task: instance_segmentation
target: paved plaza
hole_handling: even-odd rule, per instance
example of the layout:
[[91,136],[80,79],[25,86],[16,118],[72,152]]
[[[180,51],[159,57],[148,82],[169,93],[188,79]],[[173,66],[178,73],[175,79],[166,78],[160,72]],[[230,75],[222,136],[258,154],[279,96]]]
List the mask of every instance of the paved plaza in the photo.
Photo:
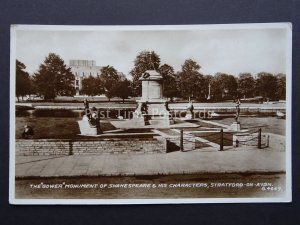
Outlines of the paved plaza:
[[241,148],[236,148],[223,151],[217,151],[213,148],[208,148],[185,152],[175,152],[164,154],[146,154],[134,155],[130,154],[108,155],[85,155],[57,156],[16,156],[16,177],[40,177],[79,176],[101,176],[134,175],[158,175],[181,174],[206,173],[236,173],[279,172],[285,172],[285,151],[275,151],[271,147],[264,149],[249,148],[245,149]]

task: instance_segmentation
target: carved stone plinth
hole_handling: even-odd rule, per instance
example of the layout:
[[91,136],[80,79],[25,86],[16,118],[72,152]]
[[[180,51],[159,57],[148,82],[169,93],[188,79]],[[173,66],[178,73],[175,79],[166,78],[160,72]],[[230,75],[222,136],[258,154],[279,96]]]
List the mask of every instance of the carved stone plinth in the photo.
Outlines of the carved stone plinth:
[[235,131],[240,131],[241,130],[241,126],[240,122],[233,122],[230,128],[230,130]]

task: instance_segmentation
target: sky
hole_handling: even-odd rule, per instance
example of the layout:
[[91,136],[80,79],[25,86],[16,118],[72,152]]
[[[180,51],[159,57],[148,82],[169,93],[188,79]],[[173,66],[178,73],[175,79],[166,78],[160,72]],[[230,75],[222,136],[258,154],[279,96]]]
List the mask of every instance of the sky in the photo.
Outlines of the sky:
[[201,67],[200,72],[203,74],[214,74],[218,72],[223,72],[237,76],[240,72],[249,72],[254,75],[263,71],[275,74],[280,73],[286,73],[287,69],[287,40],[288,42],[287,30],[283,28],[269,28],[233,29],[228,28],[216,29],[206,29],[156,30],[71,30],[50,30],[24,29],[16,30],[16,58],[25,64],[27,71],[31,74],[38,70],[39,66],[50,52],[60,55],[67,65],[71,59],[95,60],[98,67],[110,65],[115,67],[118,71],[128,75],[134,64],[134,60],[140,51],[144,50],[155,51],[160,57],[161,61],[161,65],[165,63],[174,67],[175,71],[179,71],[182,65],[186,59],[194,59]]

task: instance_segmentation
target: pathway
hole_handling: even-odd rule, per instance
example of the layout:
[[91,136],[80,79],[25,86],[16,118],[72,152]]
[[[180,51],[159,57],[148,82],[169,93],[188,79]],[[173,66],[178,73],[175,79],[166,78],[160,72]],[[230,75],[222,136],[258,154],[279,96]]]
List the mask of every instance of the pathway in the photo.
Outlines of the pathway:
[[137,175],[182,174],[205,173],[239,173],[246,172],[250,173],[263,172],[285,172],[285,151],[277,151],[271,147],[266,149],[259,150],[255,148],[237,148],[225,151],[216,151],[215,148],[208,147],[197,150],[185,152],[175,152],[164,154],[148,154],[134,155],[130,154],[110,155],[77,155],[56,157],[38,156],[16,156],[16,169],[15,173],[16,177],[48,177],[71,176],[94,176],[101,175],[105,176],[124,175]]

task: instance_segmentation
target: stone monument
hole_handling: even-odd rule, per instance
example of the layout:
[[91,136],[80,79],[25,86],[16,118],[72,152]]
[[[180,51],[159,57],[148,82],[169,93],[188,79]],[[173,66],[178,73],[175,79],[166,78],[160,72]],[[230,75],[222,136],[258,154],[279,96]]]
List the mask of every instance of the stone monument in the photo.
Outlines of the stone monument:
[[140,100],[137,100],[137,108],[133,114],[133,120],[139,120],[145,125],[149,125],[153,127],[169,127],[169,125],[174,123],[169,111],[167,101],[163,97],[163,77],[155,70],[147,70],[140,79],[142,82],[142,96]]

